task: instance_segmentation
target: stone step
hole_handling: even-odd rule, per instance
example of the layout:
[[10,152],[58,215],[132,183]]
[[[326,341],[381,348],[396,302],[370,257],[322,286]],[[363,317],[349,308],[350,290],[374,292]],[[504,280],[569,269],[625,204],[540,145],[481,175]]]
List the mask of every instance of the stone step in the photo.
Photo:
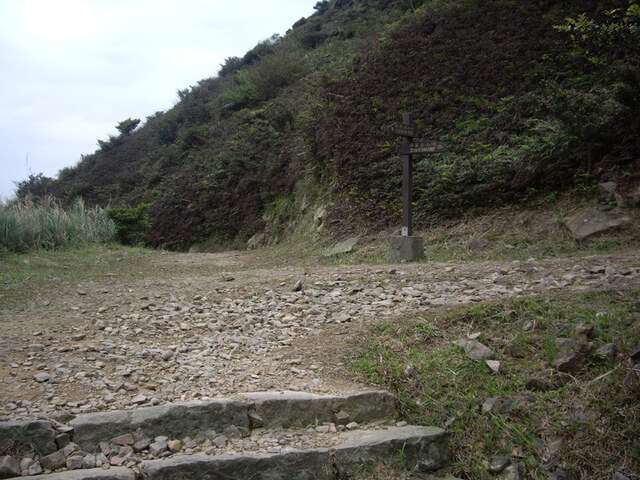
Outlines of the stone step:
[[350,473],[366,464],[375,464],[379,462],[394,460],[403,466],[413,468],[420,462],[443,467],[448,463],[447,435],[444,430],[433,427],[405,426],[376,431],[360,432],[342,432],[336,440],[333,446],[302,451],[295,451],[273,454],[231,455],[210,456],[202,454],[191,456],[177,456],[164,460],[144,461],[140,467],[145,479],[152,480],[199,480],[204,479],[211,480],[235,478],[254,478],[280,480],[331,479],[348,477]]
[[106,470],[97,468],[82,470],[75,470],[49,474],[28,476],[15,477],[24,480],[136,480],[136,473],[132,469],[121,467],[114,467]]
[[373,465],[379,462],[392,462],[413,469],[420,461],[434,468],[445,467],[449,460],[448,437],[445,431],[437,427],[403,426],[371,431],[340,432],[336,435],[331,446],[306,450],[296,450],[273,454],[209,455],[203,454],[174,456],[166,459],[144,461],[134,470],[123,468],[80,470],[20,478],[34,480],[133,480],[141,478],[148,480],[224,480],[232,478],[244,479],[299,480],[346,478],[366,464]]
[[333,422],[335,414],[341,411],[347,412],[351,422],[368,423],[393,418],[395,399],[390,393],[377,391],[361,393],[344,397],[286,391],[239,394],[236,399],[218,399],[140,408],[132,410],[107,412],[79,415],[68,423],[74,429],[73,441],[86,451],[94,450],[100,441],[105,441],[140,429],[149,439],[161,435],[171,437],[195,436],[199,431],[210,430],[221,432],[231,425],[242,429],[255,427],[278,428],[304,427],[325,422]]
[[[53,470],[66,467],[85,468],[23,478],[47,480],[78,480],[187,479],[249,478],[259,472],[271,471],[273,479],[335,478],[335,469],[351,469],[363,462],[395,458],[415,464],[419,459],[431,464],[441,464],[448,455],[446,433],[442,430],[431,427],[398,426],[393,421],[395,397],[385,392],[367,392],[343,397],[297,392],[263,392],[238,395],[232,399],[216,399],[118,411],[79,415],[66,423],[37,421],[0,424],[0,445],[11,445],[14,451],[38,445],[36,457],[42,468]],[[62,448],[60,436],[73,443]],[[2,448],[0,456],[9,452]]]

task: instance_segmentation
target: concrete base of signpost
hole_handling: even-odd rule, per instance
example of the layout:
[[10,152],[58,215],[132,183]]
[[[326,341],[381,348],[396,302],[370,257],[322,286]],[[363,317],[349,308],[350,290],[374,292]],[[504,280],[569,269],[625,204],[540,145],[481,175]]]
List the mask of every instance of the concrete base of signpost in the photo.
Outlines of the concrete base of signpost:
[[392,262],[407,261],[416,261],[424,255],[424,249],[423,238],[416,236],[395,236],[390,238],[390,249],[388,255],[388,260]]

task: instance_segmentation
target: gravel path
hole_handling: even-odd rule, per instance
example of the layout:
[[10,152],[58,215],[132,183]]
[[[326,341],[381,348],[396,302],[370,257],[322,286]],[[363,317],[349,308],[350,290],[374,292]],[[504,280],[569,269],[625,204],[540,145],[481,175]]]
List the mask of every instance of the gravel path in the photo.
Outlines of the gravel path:
[[441,306],[472,303],[508,297],[582,291],[603,288],[619,288],[640,283],[640,253],[538,260],[454,263],[266,269],[250,265],[248,252],[215,254],[170,254],[153,256],[147,271],[132,280],[121,272],[108,273],[101,280],[61,288],[55,294],[37,298],[21,312],[0,315],[0,420],[15,420],[36,416],[46,417],[165,404],[171,402],[233,395],[238,392],[292,390],[341,395],[371,389],[345,379],[343,372],[349,355],[348,343],[367,323],[393,320],[398,317],[423,313]]

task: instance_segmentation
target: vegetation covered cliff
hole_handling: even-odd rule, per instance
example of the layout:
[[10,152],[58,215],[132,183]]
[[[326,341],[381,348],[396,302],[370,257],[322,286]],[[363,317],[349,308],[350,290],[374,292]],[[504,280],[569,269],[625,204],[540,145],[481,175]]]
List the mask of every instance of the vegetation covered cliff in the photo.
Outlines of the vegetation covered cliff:
[[553,202],[560,192],[589,191],[600,181],[613,180],[629,192],[640,184],[640,46],[640,9],[635,1],[555,0],[326,0],[317,3],[315,15],[298,20],[286,34],[262,41],[242,58],[227,58],[218,75],[178,92],[179,100],[171,109],[151,115],[139,126],[135,118],[118,123],[119,135],[98,142],[100,148],[52,180],[35,176],[19,184],[18,195],[47,192],[70,202],[79,197],[91,204],[120,206],[119,215],[145,216],[143,237],[148,244],[181,250],[202,242],[214,244],[248,239],[267,228],[272,241],[324,205],[326,224],[335,229],[381,229],[399,224],[401,171],[398,140],[385,132],[405,112],[413,112],[424,137],[437,139],[449,146],[446,154],[416,157],[414,213],[417,228],[439,219],[528,202]]

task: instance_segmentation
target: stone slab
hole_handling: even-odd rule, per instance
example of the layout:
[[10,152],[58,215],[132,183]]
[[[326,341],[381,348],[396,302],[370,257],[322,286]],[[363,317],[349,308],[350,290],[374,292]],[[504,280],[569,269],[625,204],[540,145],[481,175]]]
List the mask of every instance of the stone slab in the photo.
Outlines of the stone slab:
[[17,477],[23,480],[136,480],[136,475],[132,470],[122,467],[112,467],[109,469],[96,469],[74,470],[56,473],[42,475],[28,476]]
[[435,464],[446,465],[449,459],[448,444],[448,436],[444,430],[433,427],[408,426],[369,432],[363,436],[363,432],[346,432],[336,435],[336,440],[342,439],[342,443],[332,448],[322,448],[305,451],[296,451],[278,454],[232,455],[210,456],[205,454],[174,457],[164,460],[156,460],[146,461],[141,464],[141,470],[147,480],[219,480],[231,478],[251,478],[289,480],[302,480],[306,479],[333,480],[339,475],[348,476],[350,472],[362,466],[363,462],[377,462],[381,460],[402,459],[406,467],[411,468],[415,467],[418,461],[430,460]]
[[390,238],[390,247],[387,258],[390,262],[409,261],[416,261],[424,255],[424,245],[422,237],[414,236],[395,236]]
[[616,228],[621,226],[622,222],[597,209],[591,207],[587,207],[579,211],[573,215],[563,220],[565,224],[576,240],[585,240],[596,235]]
[[214,400],[178,403],[152,407],[147,407],[124,411],[106,412],[79,415],[68,424],[74,428],[73,441],[86,451],[93,451],[98,443],[118,436],[133,432],[139,429],[150,438],[161,435],[176,437],[180,436],[193,435],[202,430],[210,429],[221,431],[231,425],[248,428],[249,422],[246,405],[238,401],[227,399],[216,399]]
[[34,450],[39,453],[45,455],[49,454],[57,450],[55,441],[56,433],[50,422],[41,420],[32,420],[34,421],[14,422],[0,422],[0,453],[5,452],[10,448],[17,445]]
[[338,243],[328,252],[326,256],[328,257],[352,252],[360,242],[360,237],[352,237],[354,238],[349,238],[342,241]]
[[240,396],[249,402],[249,410],[258,414],[263,420],[265,428],[279,428],[305,427],[324,422],[333,422],[335,414],[341,411],[348,413],[351,421],[359,423],[369,423],[382,420],[389,420],[393,418],[395,411],[395,397],[387,392],[375,391],[361,393],[344,397],[321,395],[303,392],[289,392],[265,392],[244,394]]

